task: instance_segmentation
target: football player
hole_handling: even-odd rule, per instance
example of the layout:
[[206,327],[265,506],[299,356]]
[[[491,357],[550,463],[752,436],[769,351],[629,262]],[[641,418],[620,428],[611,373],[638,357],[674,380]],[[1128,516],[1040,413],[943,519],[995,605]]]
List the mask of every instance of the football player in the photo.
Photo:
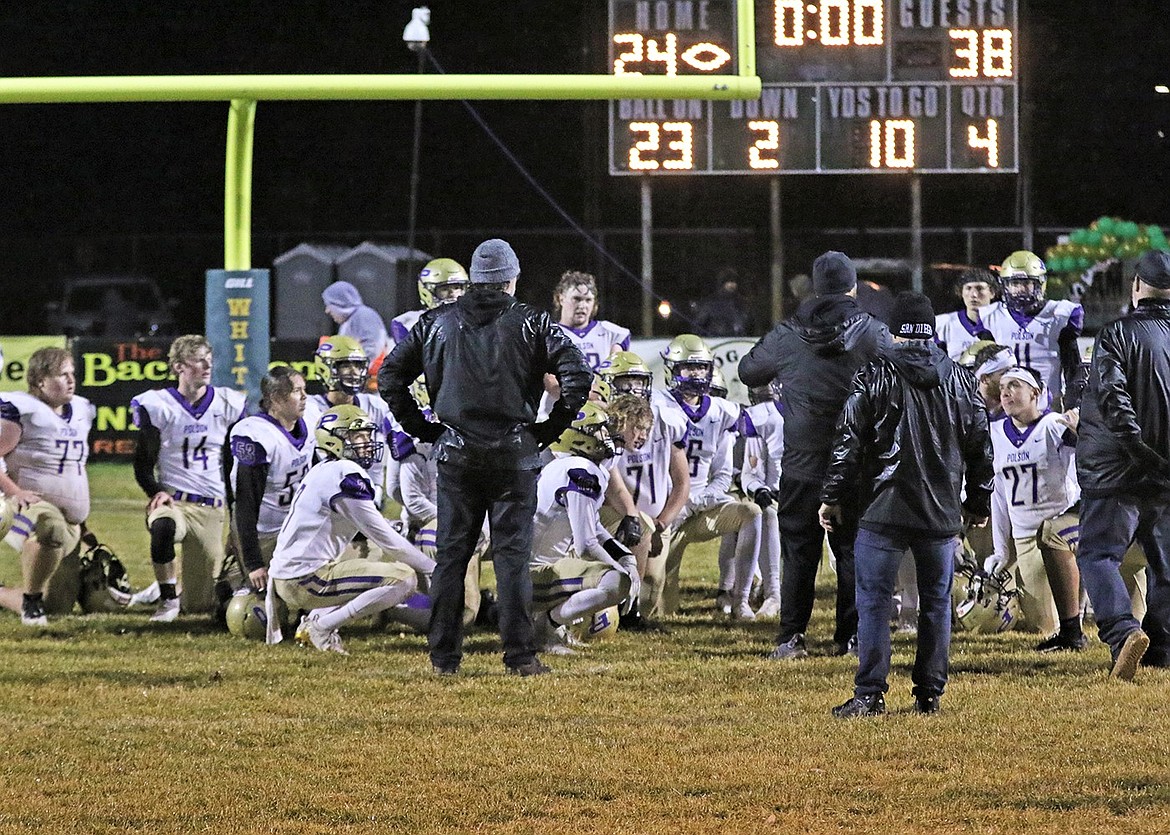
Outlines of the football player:
[[761,512],[760,507],[752,501],[738,500],[728,495],[732,477],[731,450],[740,409],[728,401],[708,395],[714,369],[714,356],[701,338],[690,333],[673,338],[663,355],[668,393],[656,389],[652,398],[661,407],[683,417],[688,427],[685,455],[689,463],[690,489],[688,501],[678,518],[668,550],[662,610],[668,615],[677,611],[679,600],[679,571],[683,554],[690,543],[705,541],[730,533],[739,534],[735,552],[735,586],[732,592],[734,618],[746,620],[755,619],[748,600],[757,559]]
[[985,269],[967,269],[960,273],[955,284],[956,293],[963,302],[963,308],[954,312],[939,314],[936,318],[936,340],[952,360],[958,362],[966,349],[976,342],[987,338],[988,334],[979,316],[979,310],[993,302],[995,287],[995,278]]
[[311,467],[316,446],[315,433],[309,429],[303,417],[307,400],[304,377],[289,366],[276,366],[261,381],[260,414],[243,418],[233,426],[229,434],[232,459],[231,481],[233,488],[232,527],[239,546],[240,557],[251,586],[261,593],[267,589],[267,571],[281,526],[288,513],[297,488]]
[[[1041,652],[1080,651],[1088,642],[1081,629],[1080,600],[1080,577],[1076,561],[1079,527],[1077,507],[1080,496],[1074,461],[1078,410],[1060,414],[1042,409],[1043,386],[1037,371],[1019,366],[1005,371],[999,381],[1005,417],[991,424],[995,471],[992,523],[995,551],[984,563],[985,572],[994,575],[1011,566],[1012,550],[1023,620],[1049,636],[1035,647]],[[1135,549],[1129,549],[1122,564],[1122,574],[1136,609],[1144,610],[1144,590],[1141,576],[1143,559]]]
[[569,427],[552,446],[561,455],[542,469],[537,486],[537,513],[534,521],[531,568],[537,637],[546,653],[571,654],[568,626],[625,601],[630,608],[639,596],[640,579],[634,555],[607,532],[599,515],[610,473],[605,463],[617,452],[608,427],[609,418],[603,406],[595,402],[587,402]]
[[779,486],[783,448],[784,419],[781,404],[773,385],[749,389],[750,407],[742,412],[739,430],[745,441],[744,459],[741,475],[741,484],[744,491],[761,509],[761,538],[759,548],[759,563],[764,585],[764,599],[755,614],[759,617],[777,617],[780,610],[780,592],[781,558],[778,521],[775,499]]
[[465,293],[469,283],[469,278],[465,269],[455,260],[448,258],[436,258],[427,263],[420,272],[418,283],[418,296],[424,308],[408,311],[397,316],[391,322],[389,334],[393,346],[404,340],[424,310],[432,309],[440,305],[453,302]]
[[[224,466],[229,428],[245,413],[245,396],[240,392],[211,386],[212,349],[204,335],[184,335],[173,341],[167,357],[178,384],[170,388],[147,391],[131,399],[131,415],[140,432],[134,462],[135,479],[149,500],[146,508],[152,566],[159,586],[159,606],[150,619],[154,622],[173,622],[183,612],[207,612],[214,604],[213,584],[224,568],[225,479]],[[182,600],[177,590],[178,574],[175,563],[175,545],[182,542]]]
[[[316,431],[316,443],[326,459],[312,468],[301,482],[280,531],[268,573],[272,581],[269,602],[270,643],[281,640],[274,614],[277,595],[290,609],[306,611],[296,631],[296,642],[324,651],[346,654],[337,629],[350,621],[391,609],[428,584],[435,564],[391,527],[375,504],[375,488],[368,471],[383,456],[384,446],[376,423],[356,405],[333,406],[322,415]],[[382,550],[384,561],[346,560],[338,558],[359,531]]]
[[978,313],[985,329],[996,342],[1009,346],[1015,355],[1015,364],[1030,367],[1039,372],[1054,409],[1074,407],[1079,399],[1082,380],[1082,362],[1077,340],[1083,327],[1084,311],[1082,305],[1066,300],[1055,301],[1045,299],[1046,265],[1037,255],[1027,251],[1016,251],[1006,258],[999,269],[1000,300],[979,309]]
[[77,599],[78,587],[63,588],[58,595],[50,586],[59,563],[79,548],[81,527],[90,510],[89,486],[85,466],[89,451],[88,436],[95,417],[95,408],[87,399],[75,395],[74,363],[68,351],[60,348],[40,348],[29,358],[26,375],[28,391],[0,393],[0,456],[7,462],[8,472],[0,471],[0,492],[4,493],[12,521],[4,540],[20,553],[24,590],[21,601],[21,623],[27,626],[47,627],[45,593],[62,598],[60,608],[67,612]]
[[[322,381],[326,389],[324,393],[311,395],[306,413],[309,424],[315,426],[324,412],[336,405],[357,405],[374,421],[383,437],[393,441],[388,463],[380,459],[371,465],[369,475],[375,487],[375,503],[382,508],[387,494],[396,501],[402,501],[398,486],[399,460],[410,452],[409,439],[390,412],[389,407],[379,394],[367,392],[368,365],[366,355],[360,343],[351,337],[334,336],[322,341],[315,354],[315,367],[318,379]],[[351,556],[372,559],[378,559],[377,550],[360,536],[350,551]]]
[[622,350],[603,363],[599,373],[610,381],[616,395],[610,410],[614,425],[624,441],[612,468],[627,489],[639,513],[649,520],[651,543],[642,572],[643,584],[637,612],[650,616],[661,616],[666,556],[664,544],[669,541],[673,524],[687,502],[690,489],[689,463],[684,452],[689,424],[684,415],[675,409],[656,405],[652,397],[652,373],[636,353]]

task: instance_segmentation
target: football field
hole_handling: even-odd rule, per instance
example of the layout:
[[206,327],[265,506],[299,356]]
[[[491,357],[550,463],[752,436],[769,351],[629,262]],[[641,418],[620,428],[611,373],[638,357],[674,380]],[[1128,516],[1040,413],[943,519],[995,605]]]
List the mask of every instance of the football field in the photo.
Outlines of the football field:
[[[1079,655],[1039,656],[1030,651],[1036,635],[955,636],[951,682],[939,716],[910,713],[911,639],[898,634],[886,717],[842,722],[828,713],[851,693],[853,660],[824,656],[831,649],[830,573],[810,631],[811,659],[786,663],[767,662],[775,623],[729,624],[713,617],[714,544],[687,554],[684,609],[669,635],[619,635],[573,658],[547,658],[556,673],[531,680],[505,676],[493,635],[474,633],[459,677],[432,677],[422,636],[357,629],[345,634],[351,657],[312,652],[288,643],[272,648],[220,633],[203,617],[148,627],[146,613],[58,618],[44,631],[24,629],[13,613],[0,613],[0,715],[4,716],[0,766],[0,833],[203,832],[360,833],[630,833],[797,832],[928,833],[1170,832],[1170,673],[1142,669],[1133,685],[1107,679],[1108,651],[1097,641]],[[125,561],[135,588],[150,580],[141,497],[127,465],[92,465],[93,529]],[[16,554],[0,549],[0,580],[17,582]]]

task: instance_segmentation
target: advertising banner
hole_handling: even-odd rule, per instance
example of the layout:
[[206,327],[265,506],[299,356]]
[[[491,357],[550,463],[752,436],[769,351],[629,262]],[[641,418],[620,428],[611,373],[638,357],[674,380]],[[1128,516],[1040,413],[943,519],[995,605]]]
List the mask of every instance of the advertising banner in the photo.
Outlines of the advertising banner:
[[73,340],[73,354],[76,371],[78,394],[90,400],[96,408],[96,418],[90,437],[90,460],[128,459],[133,457],[137,433],[129,412],[129,405],[132,398],[150,389],[174,385],[168,367],[167,354],[171,340],[167,338],[116,340],[99,337],[81,337]]
[[0,336],[0,354],[4,355],[0,367],[0,392],[9,391],[26,391],[25,374],[29,357],[39,348],[48,347],[66,348],[66,337],[60,336],[41,335],[43,336]]
[[269,270],[208,270],[206,274],[206,297],[205,310],[206,336],[211,344],[215,360],[212,375],[212,385],[246,391],[250,411],[256,410],[259,402],[259,385],[268,368],[270,319],[269,306]]

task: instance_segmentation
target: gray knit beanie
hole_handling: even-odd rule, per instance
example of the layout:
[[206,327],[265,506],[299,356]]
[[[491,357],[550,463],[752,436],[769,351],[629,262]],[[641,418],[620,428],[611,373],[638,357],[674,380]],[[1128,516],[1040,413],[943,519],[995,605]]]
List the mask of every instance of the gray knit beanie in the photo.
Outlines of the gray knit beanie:
[[471,283],[504,284],[518,277],[521,271],[518,258],[511,246],[506,241],[499,239],[490,239],[480,244],[473,253],[469,272]]

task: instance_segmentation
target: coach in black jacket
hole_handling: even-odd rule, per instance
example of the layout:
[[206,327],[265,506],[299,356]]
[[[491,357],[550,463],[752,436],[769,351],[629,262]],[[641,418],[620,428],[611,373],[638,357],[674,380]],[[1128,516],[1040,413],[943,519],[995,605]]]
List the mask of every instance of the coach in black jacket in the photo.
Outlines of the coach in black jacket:
[[[432,612],[429,634],[430,658],[437,674],[455,674],[461,661],[464,576],[486,514],[490,514],[491,549],[497,580],[500,628],[507,670],[524,676],[549,672],[535,655],[531,605],[532,587],[528,570],[541,450],[560,436],[587,398],[593,375],[583,355],[545,313],[515,300],[513,294],[520,271],[517,256],[506,242],[492,238],[474,251],[470,270],[471,290],[456,301],[424,313],[407,338],[392,351],[379,372],[379,389],[406,431],[423,441],[433,443],[438,467],[437,565],[431,584]],[[562,393],[546,422],[535,423],[545,373],[555,374]],[[427,421],[409,393],[409,386],[422,373],[438,424]]]
[[[806,657],[805,636],[814,603],[816,574],[821,561],[825,534],[816,518],[821,485],[828,463],[832,434],[855,372],[891,342],[886,326],[862,310],[856,302],[857,278],[853,265],[843,253],[831,251],[820,255],[813,264],[814,297],[804,301],[792,317],[776,326],[741,361],[737,370],[743,383],[750,387],[766,385],[774,379],[781,383],[785,414],[785,431],[781,481],[776,499],[784,567],[781,591],[781,619],[777,646],[768,657],[778,660]],[[856,530],[855,502],[844,505],[844,520],[828,537],[836,561],[837,587],[835,641],[838,655],[851,651],[857,626],[853,569],[853,541]]]
[[[1152,250],[1140,258],[1132,289],[1133,311],[1100,331],[1093,352],[1088,386],[1082,399],[1077,452],[1077,471],[1082,493],[1078,565],[1095,613],[1100,638],[1110,646],[1113,658],[1111,676],[1131,680],[1139,663],[1163,667],[1170,666],[1170,254]],[[1133,616],[1130,600],[1119,572],[1122,555],[1136,536],[1149,564],[1147,613],[1141,626]]]
[[[838,527],[844,496],[861,493],[863,505],[855,547],[859,660],[854,697],[832,712],[840,718],[882,714],[890,664],[890,607],[899,565],[907,548],[914,553],[919,589],[918,646],[912,678],[917,712],[936,713],[947,680],[951,619],[951,589],[957,540],[965,519],[977,525],[986,523],[994,474],[987,413],[972,372],[953,363],[934,341],[935,315],[929,299],[918,293],[901,293],[895,300],[888,320],[895,344],[857,373],[843,410],[821,496],[820,520],[829,531]],[[959,501],[966,474],[966,500]]]

